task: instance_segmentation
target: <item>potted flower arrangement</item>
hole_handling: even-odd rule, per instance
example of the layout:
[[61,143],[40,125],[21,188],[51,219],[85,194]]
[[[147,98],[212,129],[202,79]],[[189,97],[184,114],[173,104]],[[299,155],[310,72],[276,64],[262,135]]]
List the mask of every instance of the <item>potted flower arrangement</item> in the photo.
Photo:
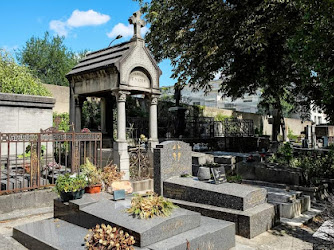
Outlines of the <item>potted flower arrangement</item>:
[[67,202],[70,200],[80,199],[84,193],[84,188],[86,187],[87,183],[83,175],[77,175],[75,176],[68,173],[67,174],[58,176],[55,186],[55,190],[60,196],[62,201]]
[[84,175],[87,181],[87,187],[85,188],[85,192],[88,193],[99,193],[101,192],[102,184],[102,175],[101,170],[97,169],[97,167],[93,164],[90,162],[88,158],[86,158],[86,162],[80,167],[82,175]]

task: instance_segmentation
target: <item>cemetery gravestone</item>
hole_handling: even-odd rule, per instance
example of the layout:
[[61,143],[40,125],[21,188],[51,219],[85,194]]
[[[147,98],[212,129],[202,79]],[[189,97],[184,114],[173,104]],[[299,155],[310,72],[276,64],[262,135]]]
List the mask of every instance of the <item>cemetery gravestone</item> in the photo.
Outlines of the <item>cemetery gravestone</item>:
[[192,173],[192,152],[191,148],[188,144],[181,141],[166,141],[156,146],[154,150],[154,190],[157,194],[162,195],[163,193],[163,182],[171,177],[176,176],[180,176],[185,173],[190,174]]
[[190,147],[185,142],[169,141],[158,145],[154,151],[154,191],[170,199],[174,203],[179,206],[193,211],[200,212],[202,215],[229,221],[236,223],[236,230],[238,235],[249,238],[254,237],[266,231],[279,221],[279,215],[274,206],[266,202],[266,197],[267,193],[265,189],[251,186],[232,183],[226,183],[225,172],[223,168],[212,169],[216,185],[211,182],[205,181],[200,181],[196,178],[186,178],[181,176],[186,172],[191,173],[192,159],[192,153]]

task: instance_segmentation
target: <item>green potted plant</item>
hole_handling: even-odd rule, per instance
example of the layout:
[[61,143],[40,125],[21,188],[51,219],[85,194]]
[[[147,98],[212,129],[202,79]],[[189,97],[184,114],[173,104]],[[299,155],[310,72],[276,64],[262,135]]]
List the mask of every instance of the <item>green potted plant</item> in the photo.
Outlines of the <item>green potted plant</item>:
[[85,188],[85,192],[88,193],[99,193],[101,192],[102,184],[102,175],[101,170],[97,169],[97,167],[93,164],[90,162],[88,158],[86,158],[86,162],[80,167],[82,175],[84,175],[87,181],[87,187]]
[[56,192],[60,195],[62,201],[66,202],[70,200],[78,199],[82,198],[82,196],[84,193],[84,188],[86,187],[87,183],[84,177],[85,176],[80,175],[72,176],[68,173],[64,175],[59,175],[56,182],[55,187]]

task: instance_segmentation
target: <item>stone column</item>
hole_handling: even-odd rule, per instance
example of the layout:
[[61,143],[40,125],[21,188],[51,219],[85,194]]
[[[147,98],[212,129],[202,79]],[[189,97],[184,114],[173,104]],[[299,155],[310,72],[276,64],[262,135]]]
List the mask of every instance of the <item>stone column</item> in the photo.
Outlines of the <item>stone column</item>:
[[150,98],[150,108],[149,127],[149,140],[153,142],[159,141],[158,140],[158,133],[157,114],[157,106],[158,100],[157,96],[152,95]]
[[70,85],[70,100],[69,104],[70,102],[70,107],[68,108],[70,108],[69,112],[70,124],[74,124],[75,122],[75,103],[74,88],[74,84],[73,81]]
[[129,163],[128,144],[126,138],[126,111],[125,107],[126,97],[128,93],[129,92],[119,91],[114,93],[116,97],[117,105],[117,138],[115,142],[114,143],[114,157],[113,161],[119,168],[121,172],[122,170],[125,174],[123,178],[125,180],[129,180],[130,176],[129,169]]
[[81,126],[82,114],[82,110],[83,102],[84,102],[86,98],[78,95],[76,96],[75,97],[75,121],[74,126],[75,124],[75,130],[76,132],[80,132],[82,128]]
[[106,102],[105,98],[101,98],[100,101],[100,107],[101,113],[100,111],[101,117],[101,131],[102,133],[106,133]]
[[159,144],[158,135],[158,129],[157,110],[158,96],[154,95],[151,95],[149,99],[150,103],[150,109],[149,107],[150,112],[149,121],[149,132],[148,149],[148,153],[151,169],[153,172],[153,163],[154,165],[153,156],[153,151],[155,147]]

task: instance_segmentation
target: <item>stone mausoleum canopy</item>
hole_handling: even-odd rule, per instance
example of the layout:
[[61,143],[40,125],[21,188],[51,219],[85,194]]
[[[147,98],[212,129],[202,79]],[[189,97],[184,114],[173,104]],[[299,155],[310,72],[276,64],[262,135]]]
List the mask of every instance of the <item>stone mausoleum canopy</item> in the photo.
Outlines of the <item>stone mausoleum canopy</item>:
[[87,54],[66,76],[73,85],[75,94],[85,95],[95,93],[109,91],[126,91],[159,94],[159,79],[161,72],[156,62],[145,45],[144,39],[140,35],[140,28],[145,23],[140,18],[140,12],[136,12],[129,20],[130,24],[134,24],[134,35],[130,41],[106,48]]
[[[87,54],[66,76],[70,83],[70,122],[74,124],[77,132],[81,131],[82,127],[81,125],[83,104],[87,97],[100,97],[101,123],[101,131],[105,138],[112,138],[113,142],[113,162],[119,166],[120,170],[125,172],[125,179],[129,179],[129,160],[126,130],[127,126],[126,111],[126,104],[127,96],[140,94],[149,100],[149,137],[148,144],[150,152],[153,152],[153,148],[158,144],[157,119],[157,98],[160,94],[159,87],[159,79],[161,72],[156,62],[146,47],[144,39],[140,36],[140,29],[145,25],[144,21],[140,19],[140,12],[136,11],[129,19],[129,23],[134,25],[134,35],[130,41],[106,48]],[[115,130],[114,124],[117,120],[117,129]],[[117,138],[113,138],[116,130]],[[118,112],[113,112],[116,108]]]

